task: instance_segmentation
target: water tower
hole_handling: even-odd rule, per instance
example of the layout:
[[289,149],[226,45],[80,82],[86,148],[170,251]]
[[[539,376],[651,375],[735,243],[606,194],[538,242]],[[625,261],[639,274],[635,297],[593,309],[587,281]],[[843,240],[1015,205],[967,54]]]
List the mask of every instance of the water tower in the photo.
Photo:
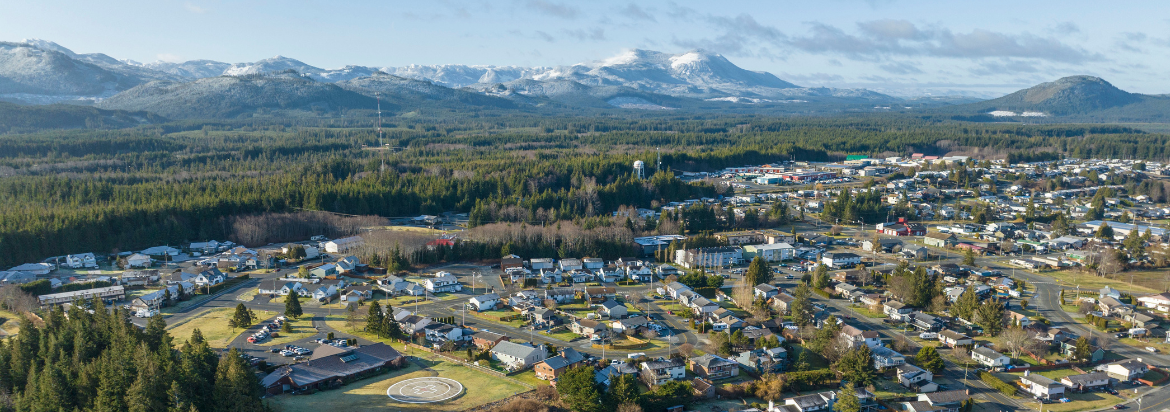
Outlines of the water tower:
[[633,166],[635,175],[639,179],[645,179],[645,165],[642,160],[635,161]]

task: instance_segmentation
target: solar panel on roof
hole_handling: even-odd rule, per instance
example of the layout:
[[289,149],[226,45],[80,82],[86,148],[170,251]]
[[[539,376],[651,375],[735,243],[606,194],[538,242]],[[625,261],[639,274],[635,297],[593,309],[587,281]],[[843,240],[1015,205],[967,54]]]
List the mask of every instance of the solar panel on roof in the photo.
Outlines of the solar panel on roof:
[[345,363],[351,362],[356,360],[360,357],[359,356],[355,354],[351,354],[340,358],[340,360],[344,363]]

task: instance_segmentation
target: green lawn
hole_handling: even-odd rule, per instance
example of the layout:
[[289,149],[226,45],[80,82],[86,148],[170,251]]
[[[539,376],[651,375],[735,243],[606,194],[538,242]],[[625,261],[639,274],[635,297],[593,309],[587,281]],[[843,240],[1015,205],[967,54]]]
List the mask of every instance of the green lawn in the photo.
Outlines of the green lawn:
[[512,378],[536,387],[545,386],[549,386],[551,382],[537,378],[533,370],[529,369],[521,373],[509,376]]
[[1073,402],[1063,403],[1044,404],[1044,411],[1063,412],[1068,412],[1094,410],[1108,407],[1125,401],[1125,399],[1117,396],[1102,392],[1076,393],[1066,392],[1066,396]]
[[1166,344],[1164,340],[1155,338],[1144,339],[1145,341],[1132,338],[1124,338],[1119,340],[1122,343],[1140,349],[1144,351],[1146,347],[1155,347],[1161,354],[1170,353],[1170,344]]
[[[1082,273],[1075,269],[1066,269],[1064,270],[1050,271],[1042,274],[1055,278],[1061,284],[1074,287],[1079,285],[1082,291],[1089,290],[1097,290],[1107,286],[1130,292],[1156,293],[1164,287],[1165,272],[1157,270],[1124,272],[1114,275],[1116,279],[1096,276],[1088,273]],[[1133,285],[1128,282],[1132,274],[1134,281]]]
[[512,311],[507,311],[497,310],[481,312],[477,312],[469,310],[467,313],[468,315],[495,323],[502,324],[518,328],[523,326],[526,322],[521,319],[518,320],[504,321],[499,320],[503,317],[516,315],[519,313]]
[[[472,370],[461,365],[446,362],[430,363],[428,370],[421,370],[415,366],[354,382],[338,389],[316,393],[311,395],[281,395],[269,399],[270,404],[277,410],[288,412],[316,412],[341,407],[347,410],[358,411],[463,411],[519,393],[525,392],[530,389],[510,380]],[[464,387],[465,393],[455,398],[441,403],[419,405],[399,403],[389,398],[385,393],[391,384],[404,380],[428,376],[437,376],[453,379],[460,382]]]
[[[244,329],[233,329],[228,326],[228,322],[234,313],[235,308],[220,308],[207,310],[183,322],[168,326],[168,331],[177,343],[189,339],[194,329],[198,328],[211,347],[218,348],[225,348],[235,337],[244,332]],[[257,323],[276,314],[266,311],[254,311],[258,318]]]
[[565,331],[561,332],[553,333],[544,332],[540,332],[540,334],[557,339],[569,342],[575,339],[581,338],[581,335],[579,335],[570,331]]
[[863,306],[853,306],[852,310],[857,312],[857,313],[870,318],[887,318],[887,315],[882,312],[870,310],[870,309]]

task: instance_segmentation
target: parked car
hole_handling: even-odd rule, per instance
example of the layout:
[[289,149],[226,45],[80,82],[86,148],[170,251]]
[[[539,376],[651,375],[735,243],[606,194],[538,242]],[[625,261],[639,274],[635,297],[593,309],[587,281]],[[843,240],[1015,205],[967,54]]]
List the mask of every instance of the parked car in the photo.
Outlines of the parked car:
[[1152,347],[1145,347],[1146,350],[1153,353],[1157,353],[1158,351],[1156,348]]

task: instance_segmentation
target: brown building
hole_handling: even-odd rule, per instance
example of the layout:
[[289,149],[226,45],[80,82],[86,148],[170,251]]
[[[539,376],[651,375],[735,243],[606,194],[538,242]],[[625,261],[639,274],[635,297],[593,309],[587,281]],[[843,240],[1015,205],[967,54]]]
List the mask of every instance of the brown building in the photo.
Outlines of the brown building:
[[482,331],[472,335],[472,341],[475,346],[481,350],[485,350],[490,349],[498,343],[502,341],[511,340],[508,336],[491,332]]

